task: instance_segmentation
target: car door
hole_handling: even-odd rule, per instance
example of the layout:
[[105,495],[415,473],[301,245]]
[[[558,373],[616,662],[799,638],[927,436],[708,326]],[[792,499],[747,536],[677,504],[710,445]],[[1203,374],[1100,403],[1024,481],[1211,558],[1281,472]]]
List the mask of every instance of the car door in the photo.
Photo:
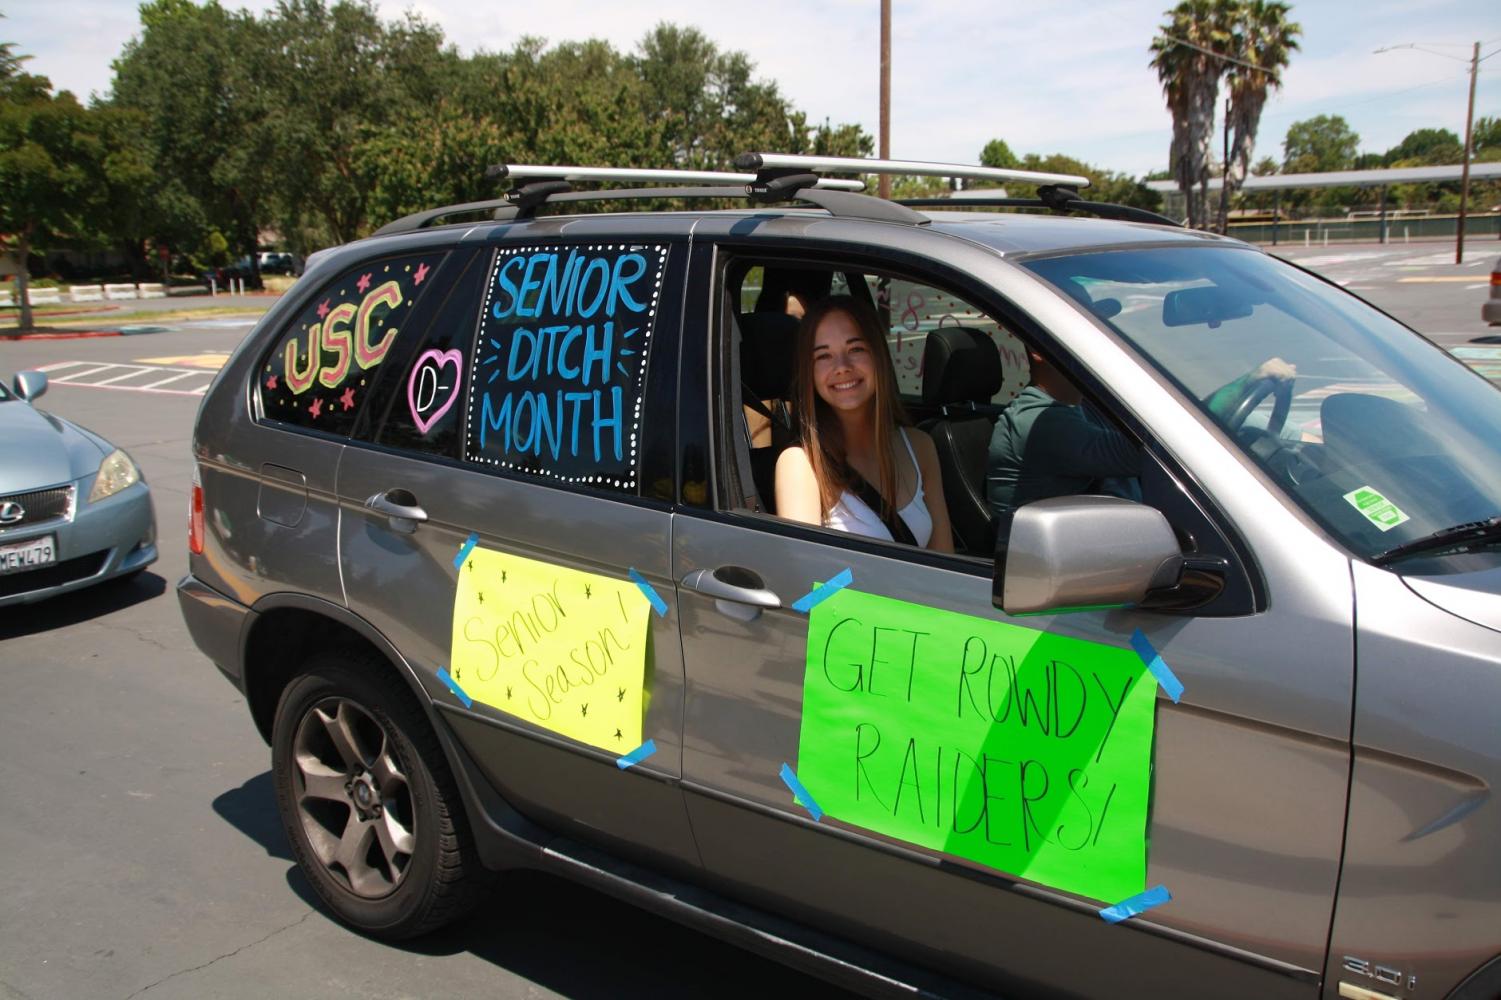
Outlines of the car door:
[[[1241,590],[1213,613],[1168,614],[1122,608],[1015,618],[992,607],[991,565],[798,525],[739,508],[732,498],[734,382],[724,362],[731,337],[721,282],[730,260],[755,252],[727,241],[692,283],[715,291],[685,322],[680,437],[684,454],[718,454],[705,503],[685,506],[672,532],[687,688],[682,780],[705,870],[727,891],[906,958],[1005,991],[1059,990],[1087,995],[1312,996],[1317,992],[1337,879],[1347,780],[1352,659],[1349,566],[1336,552],[1311,544],[1292,560],[1278,534],[1306,528],[1251,497],[1239,471],[1218,461],[1190,476],[1171,456],[1183,453],[1182,410],[1090,323],[996,261],[934,234],[912,233],[913,257],[885,248],[877,260],[860,247],[885,238],[868,226],[834,221],[796,249],[805,258],[943,288],[1044,342],[1062,365],[1118,373],[1135,406],[1102,393],[1096,404],[1125,414],[1149,455],[1142,489],[1179,532],[1224,555]],[[948,640],[949,671],[970,672],[969,646],[954,637],[998,631],[1119,665],[1132,661],[1137,632],[1186,685],[1176,704],[1144,668],[1147,758],[1118,787],[1137,798],[1137,872],[1119,883],[1081,876],[1110,859],[1038,864],[1031,879],[974,859],[992,856],[953,833],[978,831],[992,841],[1036,837],[1045,849],[1096,835],[1111,805],[1072,773],[1053,773],[1050,813],[1028,814],[1028,800],[1043,799],[1041,774],[1012,759],[1013,783],[984,796],[954,798],[952,782],[977,756],[936,756],[922,743],[946,738],[945,725],[902,714],[931,679],[929,644]],[[847,691],[853,714],[896,723],[879,752],[857,724],[844,745],[845,797],[868,793],[902,823],[814,814],[818,792],[797,777],[829,752],[808,735],[809,698],[820,683]],[[1036,687],[992,695],[991,707],[1031,708],[1031,728],[1068,729],[1067,671],[1057,669]],[[1101,918],[1100,909],[1122,902],[1085,889],[1112,885],[1167,888],[1172,901],[1118,926]],[[814,601],[817,585],[853,591],[837,624],[854,621],[861,643],[836,644]],[[1222,473],[1237,491],[1224,506],[1211,503],[1196,476]],[[883,780],[864,766],[887,753]],[[986,696],[968,687],[970,709]],[[983,815],[1010,826],[977,824]],[[925,823],[943,836],[918,835]]]
[[[672,400],[646,384],[673,372],[678,310],[661,295],[659,282],[681,283],[680,252],[663,243],[637,246],[565,243],[478,250],[448,271],[443,302],[427,332],[394,355],[369,427],[357,435],[339,470],[341,561],[349,603],[401,651],[461,745],[508,804],[546,826],[667,867],[697,866],[678,789],[683,674],[674,609],[656,613],[646,593],[671,593],[668,571],[670,508],[642,496],[640,483],[653,475],[647,433],[672,435]],[[626,771],[616,762],[634,751],[640,759]]]

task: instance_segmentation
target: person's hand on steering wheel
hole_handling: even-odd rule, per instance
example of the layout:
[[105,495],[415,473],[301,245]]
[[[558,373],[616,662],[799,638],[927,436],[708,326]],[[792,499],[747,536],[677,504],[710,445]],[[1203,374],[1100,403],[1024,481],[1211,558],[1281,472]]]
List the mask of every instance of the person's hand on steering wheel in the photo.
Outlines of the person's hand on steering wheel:
[[1274,357],[1265,361],[1241,380],[1240,397],[1224,418],[1226,426],[1233,431],[1238,431],[1267,395],[1274,395],[1274,404],[1265,432],[1274,436],[1280,433],[1290,412],[1293,384],[1297,375],[1296,366],[1279,357]]

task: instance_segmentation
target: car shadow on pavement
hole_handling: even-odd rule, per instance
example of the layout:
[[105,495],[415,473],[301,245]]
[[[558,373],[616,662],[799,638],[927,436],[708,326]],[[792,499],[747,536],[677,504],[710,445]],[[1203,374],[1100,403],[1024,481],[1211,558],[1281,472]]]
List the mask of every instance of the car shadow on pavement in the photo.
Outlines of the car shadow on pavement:
[[813,994],[836,999],[852,995],[591,889],[545,873],[518,870],[501,875],[494,891],[472,916],[448,930],[397,947],[422,955],[444,955],[466,950],[544,988],[577,1000],[604,1000],[627,996],[666,998],[799,996]]
[[0,609],[0,639],[20,637],[67,627],[120,611],[160,596],[167,590],[167,580],[149,571],[129,579],[110,581],[33,604],[15,605]]
[[272,773],[268,770],[249,779],[237,788],[225,792],[214,799],[212,805],[215,812],[228,823],[263,848],[269,856],[288,861],[293,860],[276,806]]

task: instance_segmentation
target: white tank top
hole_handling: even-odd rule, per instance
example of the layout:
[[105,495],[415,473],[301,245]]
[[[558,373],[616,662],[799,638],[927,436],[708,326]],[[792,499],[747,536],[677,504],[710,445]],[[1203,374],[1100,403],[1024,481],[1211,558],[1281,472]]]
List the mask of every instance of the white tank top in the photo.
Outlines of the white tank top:
[[[825,519],[825,526],[859,535],[891,541],[894,537],[875,510],[849,491],[844,491]],[[913,499],[897,513],[911,532],[918,546],[925,548],[932,535],[933,523],[925,502],[921,467],[917,460],[905,428],[901,428],[901,437],[916,471],[917,481]]]

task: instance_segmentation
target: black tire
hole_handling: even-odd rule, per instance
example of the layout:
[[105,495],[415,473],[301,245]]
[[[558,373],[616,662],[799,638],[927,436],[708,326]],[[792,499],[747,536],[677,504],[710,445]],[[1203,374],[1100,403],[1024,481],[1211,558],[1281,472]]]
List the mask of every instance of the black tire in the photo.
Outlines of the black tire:
[[315,655],[284,691],[277,708],[272,737],[272,767],[279,813],[298,864],[321,899],[340,920],[369,935],[396,940],[430,932],[466,914],[483,896],[493,880],[480,862],[456,786],[433,731],[409,692],[372,653]]

